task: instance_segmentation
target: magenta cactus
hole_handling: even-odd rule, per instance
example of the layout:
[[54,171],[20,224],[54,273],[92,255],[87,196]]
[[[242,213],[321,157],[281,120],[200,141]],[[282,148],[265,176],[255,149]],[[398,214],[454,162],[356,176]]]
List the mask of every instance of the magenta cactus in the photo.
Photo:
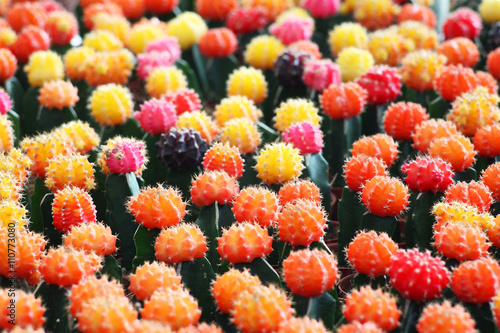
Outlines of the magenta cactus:
[[144,142],[133,139],[124,138],[116,143],[110,152],[106,156],[106,162],[109,169],[110,173],[123,174],[137,171],[143,168],[146,162],[146,151]]
[[12,102],[9,96],[4,90],[0,90],[0,114],[4,115],[5,114],[12,108]]
[[162,66],[170,66],[174,64],[176,60],[174,60],[169,52],[165,51],[151,51],[151,52],[139,54],[137,57],[138,64],[137,69],[137,74],[141,79],[146,80],[150,73],[156,68]]
[[152,135],[157,135],[162,133],[166,133],[175,125],[177,117],[175,105],[171,102],[166,101],[153,98],[145,102],[141,107],[141,111],[134,114],[134,118],[139,121],[141,127],[147,132]]
[[305,18],[294,16],[289,16],[279,23],[272,24],[269,28],[269,32],[277,37],[286,45],[288,45],[298,41],[304,40],[308,40],[312,37],[314,25],[314,21],[309,18]]
[[306,61],[304,67],[304,71],[302,79],[307,86],[312,89],[320,92],[324,90],[333,84],[338,85],[341,83],[340,70],[339,66],[329,59],[313,59]]
[[311,124],[307,122],[291,125],[283,134],[284,141],[287,143],[291,143],[294,147],[298,149],[302,155],[306,154],[310,154],[319,153],[323,147],[323,136],[320,129]]
[[423,157],[417,157],[415,160],[404,164],[401,168],[402,172],[406,175],[405,181],[410,189],[412,191],[427,192],[431,191],[435,193],[439,192],[444,193],[449,186],[453,184],[453,179],[454,173],[450,164],[442,159],[441,158]]
[[177,37],[165,37],[163,38],[157,39],[149,43],[146,48],[146,52],[149,53],[154,51],[163,52],[168,52],[173,63],[179,59],[181,55],[181,51],[179,43]]
[[326,18],[336,14],[339,8],[340,4],[340,0],[303,0],[301,7],[309,11],[313,17],[318,18]]

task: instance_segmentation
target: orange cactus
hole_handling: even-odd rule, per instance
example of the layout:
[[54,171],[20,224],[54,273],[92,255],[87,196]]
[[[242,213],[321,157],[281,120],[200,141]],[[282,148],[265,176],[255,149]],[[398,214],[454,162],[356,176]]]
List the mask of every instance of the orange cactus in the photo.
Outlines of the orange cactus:
[[408,54],[402,59],[401,77],[404,84],[410,88],[420,91],[432,90],[434,88],[433,84],[433,80],[436,75],[441,72],[443,66],[446,62],[446,57],[443,56],[431,51],[424,50],[420,50]]
[[209,325],[205,323],[202,323],[197,326],[192,326],[184,327],[178,330],[177,333],[223,333],[223,332],[219,327],[214,324]]
[[497,325],[500,323],[500,293],[496,293],[498,294],[494,297],[493,301],[492,312],[493,310],[494,319]]
[[398,179],[386,176],[376,176],[366,182],[362,190],[361,197],[363,203],[372,214],[380,216],[395,216],[405,209],[409,202],[408,201],[409,195],[407,186]]
[[[127,82],[132,72],[134,65],[132,53],[125,49],[120,49],[115,51],[102,51],[91,54],[88,59],[86,59],[81,69],[83,72],[83,77],[88,84],[94,87],[101,86],[99,85],[114,84],[125,85]],[[65,70],[69,70],[67,66]]]
[[239,186],[236,180],[228,175],[225,171],[209,171],[201,174],[195,179],[192,182],[190,193],[191,195],[192,202],[200,207],[210,205],[217,201],[221,205],[231,203],[239,190]]
[[378,134],[362,138],[353,143],[353,147],[351,152],[353,157],[362,154],[382,159],[385,163],[388,166],[392,165],[396,159],[398,155],[398,145],[393,138],[386,134]]
[[137,320],[138,316],[137,312],[129,301],[127,297],[122,296],[99,297],[99,296],[89,300],[83,304],[81,310],[75,315],[78,322],[77,328],[82,332],[130,332],[132,328],[133,323]]
[[365,286],[358,290],[354,290],[351,294],[347,296],[345,305],[343,311],[345,318],[350,322],[356,321],[361,323],[372,322],[385,331],[391,331],[399,326],[399,320],[401,313],[397,307],[396,302],[389,293],[385,293],[380,289],[373,290],[370,286]]
[[234,269],[230,269],[229,271],[218,277],[213,283],[212,292],[214,298],[220,311],[224,313],[228,314],[234,309],[234,302],[239,295],[244,291],[249,290],[255,286],[261,285],[259,278],[251,274],[247,271],[241,271]]
[[244,169],[244,162],[242,157],[238,148],[234,146],[230,146],[227,142],[225,143],[216,143],[205,153],[202,164],[205,171],[225,171],[229,176],[237,179],[241,177],[243,173]]
[[150,299],[145,301],[144,306],[140,313],[142,318],[158,321],[167,324],[169,324],[171,329],[176,330],[191,325],[197,325],[201,314],[198,303],[188,292],[183,289],[161,289],[154,292]]
[[0,51],[0,82],[4,82],[11,78],[15,73],[17,69],[17,60],[16,58],[10,50],[6,48],[1,48]]
[[475,72],[477,83],[478,81],[478,86],[482,86],[487,88],[490,94],[496,94],[498,91],[498,85],[497,81],[490,73],[482,71],[477,71]]
[[[23,230],[18,231],[14,231],[16,245],[13,249],[10,245],[9,238],[14,234],[6,228],[0,228],[0,258],[3,258],[0,262],[0,274],[6,277],[11,277],[13,275],[19,279],[24,279],[29,277],[33,272],[37,270],[42,256],[45,249],[46,243],[42,235]],[[14,251],[14,257],[12,257],[12,248]]]
[[432,141],[429,147],[429,155],[436,158],[440,157],[452,165],[453,171],[458,172],[464,171],[472,165],[475,160],[476,151],[474,151],[474,147],[470,139],[462,135],[459,134],[446,137],[439,138]]
[[72,316],[75,317],[78,312],[80,312],[84,304],[90,300],[98,297],[115,298],[120,298],[125,296],[122,286],[113,280],[108,280],[107,276],[99,279],[95,275],[90,275],[72,286],[69,296],[70,305],[69,310]]
[[[13,290],[5,289],[0,289],[0,304],[1,308],[0,317],[0,329],[9,331],[15,327],[27,329],[29,328],[36,329],[41,329],[45,321],[44,315],[45,310],[40,299],[36,298],[34,294],[28,293],[22,290],[15,290],[15,299],[11,295]],[[13,304],[14,309],[10,308]]]
[[99,223],[89,223],[87,224],[82,224],[77,226],[73,226],[64,238],[64,246],[68,248],[73,248],[77,250],[82,250],[86,252],[92,252],[100,256],[109,255],[116,251],[116,241],[117,237],[113,235],[111,229],[103,224]]
[[140,300],[146,300],[150,298],[157,289],[177,289],[182,287],[181,282],[181,277],[176,272],[174,268],[166,265],[163,263],[153,262],[151,263],[146,263],[136,269],[135,273],[130,276],[130,283],[129,290]]
[[453,101],[462,94],[473,90],[477,87],[477,83],[474,72],[473,70],[467,67],[463,67],[462,65],[449,65],[442,68],[442,71],[435,77],[433,82],[435,90],[439,93],[444,100],[449,101]]
[[460,182],[456,183],[449,187],[445,193],[445,201],[450,202],[457,201],[466,203],[473,206],[477,207],[480,212],[487,212],[492,204],[493,200],[491,192],[487,186],[483,183],[474,181],[468,183],[464,182]]
[[347,160],[344,166],[344,172],[347,186],[353,191],[360,192],[366,182],[375,176],[387,176],[387,167],[384,161],[378,158],[360,154],[353,157]]
[[353,82],[346,83],[342,83],[339,85],[331,85],[326,89],[323,92],[320,98],[322,108],[328,116],[334,119],[344,119],[354,117],[358,115],[363,111],[368,95],[367,91],[357,83]]
[[408,102],[398,102],[389,106],[384,117],[384,128],[387,134],[388,134],[397,140],[411,140],[416,126],[422,122],[428,120],[429,117],[425,109],[419,104]]
[[314,183],[309,180],[297,180],[285,184],[280,188],[278,196],[280,205],[284,206],[288,203],[300,199],[305,199],[310,200],[315,202],[319,205],[321,201],[321,194],[319,188]]
[[9,24],[12,28],[18,32],[23,28],[30,25],[39,27],[43,28],[47,21],[47,13],[43,7],[38,3],[25,2],[21,3],[15,3],[10,9],[7,14],[7,20]]
[[385,233],[378,234],[374,231],[362,231],[356,236],[350,244],[346,252],[347,254],[347,258],[357,272],[368,275],[373,278],[388,274],[392,256],[398,251],[398,245]]
[[234,225],[230,228],[223,231],[222,235],[218,240],[218,246],[217,250],[220,255],[222,260],[227,260],[231,263],[251,262],[256,258],[264,257],[272,252],[272,238],[268,233],[267,229],[263,228],[258,225],[247,223],[239,223],[241,224]]
[[435,233],[434,238],[435,240],[434,245],[440,254],[444,255],[447,258],[452,258],[460,261],[469,260],[474,260],[487,255],[488,253],[489,246],[486,235],[483,231],[476,227],[459,223],[451,223],[443,226]]
[[60,80],[51,81],[45,82],[40,90],[38,100],[41,105],[50,109],[62,109],[66,107],[73,107],[79,99],[78,94],[78,89],[71,84],[71,82]]
[[283,262],[284,279],[287,285],[294,294],[306,297],[314,297],[319,296],[333,288],[338,277],[337,263],[335,257],[325,251],[316,249],[313,250],[307,249],[292,252]]
[[247,187],[241,191],[235,198],[232,209],[236,221],[241,222],[248,222],[260,225],[261,227],[266,228],[275,225],[278,217],[278,213],[281,208],[277,197],[275,193],[265,188],[255,187]]
[[195,0],[195,9],[198,14],[205,19],[219,21],[224,21],[225,19],[232,9],[233,9],[239,6],[237,0],[222,1],[220,0],[216,1],[200,0]]
[[363,0],[357,2],[354,11],[354,19],[365,27],[370,30],[375,30],[389,27],[393,23],[395,16],[399,11],[399,7],[389,0]]
[[78,153],[56,156],[50,160],[46,168],[46,175],[45,184],[51,191],[55,192],[69,186],[74,186],[89,191],[95,187],[94,172],[93,165],[88,160],[86,156],[83,156]]
[[260,332],[274,332],[286,321],[292,317],[293,313],[291,303],[287,298],[284,292],[274,286],[256,286],[248,290],[241,292],[234,302],[234,307],[231,312],[235,326],[243,333]]
[[46,174],[46,168],[49,164],[49,160],[57,156],[66,155],[73,153],[75,149],[70,138],[68,136],[57,133],[51,134],[40,134],[33,137],[26,137],[21,143],[22,151],[33,161],[32,171],[40,178],[45,178]]
[[457,38],[451,39],[441,43],[436,52],[443,55],[447,58],[447,65],[460,65],[471,68],[475,66],[479,60],[480,54],[478,48],[475,43],[471,40],[462,36]]
[[97,14],[102,12],[110,14],[123,16],[123,11],[121,7],[117,4],[111,1],[102,1],[102,3],[97,2],[90,4],[87,6],[83,6],[84,10],[83,11],[83,22],[85,26],[88,30],[92,30],[94,25],[93,21],[93,17]]
[[451,288],[453,292],[461,301],[470,303],[479,304],[491,301],[495,296],[500,285],[500,264],[493,259],[488,257],[484,257],[473,261],[466,261],[460,264],[453,272]]
[[500,62],[499,64],[500,56],[500,49],[497,48],[488,54],[486,63],[488,71],[489,72],[498,80],[500,77]]
[[91,275],[101,268],[101,257],[100,257],[93,253],[86,253],[82,251],[60,247],[58,248],[51,248],[41,259],[41,263],[40,270],[45,282],[62,287],[69,287],[77,283],[83,278]]
[[416,21],[421,22],[425,24],[432,29],[436,24],[436,15],[432,9],[428,7],[422,5],[407,3],[401,7],[401,10],[398,15],[397,20],[398,24],[407,21]]
[[492,245],[498,248],[500,248],[500,216],[497,215],[494,222],[493,226],[489,229],[487,231],[488,238]]
[[472,140],[475,148],[480,156],[487,157],[495,157],[500,155],[500,145],[496,144],[500,141],[500,123],[495,123],[497,124],[482,127],[477,129]]
[[131,198],[127,205],[129,210],[132,214],[137,222],[149,229],[157,228],[161,229],[179,224],[186,213],[186,203],[182,199],[181,195],[178,190],[172,187],[164,187],[158,184],[155,188],[149,187],[144,189],[136,196]]
[[500,179],[497,177],[500,173],[500,163],[496,163],[492,164],[486,168],[483,172],[481,177],[481,181],[488,187],[492,194],[493,199],[500,202]]
[[309,246],[312,242],[320,240],[324,233],[326,226],[326,215],[322,208],[316,202],[305,199],[298,199],[285,205],[278,217],[278,226],[279,236],[281,240],[289,243],[293,246]]
[[173,332],[168,324],[165,324],[157,321],[151,320],[145,320],[141,319],[134,322],[134,327],[133,333],[140,333],[144,332],[153,333],[171,333]]
[[318,321],[314,319],[310,319],[309,317],[302,317],[298,318],[292,317],[287,321],[282,324],[277,332],[280,333],[326,333],[328,332],[322,322]]
[[238,147],[242,154],[249,154],[256,151],[261,142],[261,135],[256,126],[251,120],[244,118],[236,118],[226,122],[221,130],[220,139],[222,143],[228,143],[229,145]]
[[431,333],[446,332],[466,332],[473,333],[478,331],[475,328],[475,322],[462,305],[458,304],[453,306],[449,301],[445,301],[440,304],[430,304],[425,307],[420,318],[419,319],[416,328],[418,332],[427,332]]
[[341,326],[337,333],[361,333],[359,332],[366,333],[383,333],[384,331],[377,327],[376,323],[368,322],[363,324],[358,322],[355,322]]
[[93,203],[92,197],[88,193],[81,189],[76,187],[67,187],[55,193],[53,202],[52,203],[52,208],[53,224],[55,229],[65,233],[70,230],[72,226],[78,225],[82,223],[92,223],[96,221],[96,209]]
[[413,146],[418,150],[423,153],[427,153],[430,145],[432,141],[439,138],[460,134],[455,124],[450,121],[446,121],[441,119],[431,119],[422,122],[416,126],[412,138],[414,143]]
[[156,240],[155,247],[155,254],[157,259],[168,264],[175,264],[184,261],[188,261],[205,256],[207,248],[206,238],[197,226],[190,224],[179,224],[179,225],[162,230]]

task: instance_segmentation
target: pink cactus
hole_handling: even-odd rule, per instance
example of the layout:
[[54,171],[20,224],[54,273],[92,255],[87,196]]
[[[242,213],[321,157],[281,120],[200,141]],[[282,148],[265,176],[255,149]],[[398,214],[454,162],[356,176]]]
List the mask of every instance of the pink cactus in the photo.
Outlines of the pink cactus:
[[304,0],[301,6],[312,14],[313,17],[318,18],[326,18],[336,14],[339,8],[340,4],[340,0]]
[[320,92],[328,88],[331,84],[338,85],[341,83],[340,72],[339,66],[329,59],[325,59],[319,60],[314,59],[312,60],[306,61],[304,68],[304,73],[302,79],[307,86],[312,89]]
[[431,191],[435,193],[439,192],[444,193],[449,186],[453,184],[453,179],[454,173],[449,163],[440,158],[424,157],[418,157],[413,161],[405,163],[401,168],[402,172],[406,175],[405,181],[410,189],[412,191],[427,192]]
[[304,122],[302,123],[294,124],[286,130],[283,134],[284,141],[287,143],[291,143],[294,147],[298,149],[302,155],[306,154],[310,154],[319,153],[323,147],[323,137],[320,129],[309,123]]
[[12,108],[12,102],[9,96],[4,90],[0,90],[0,114],[4,115],[5,114]]
[[151,51],[151,52],[139,54],[137,58],[138,63],[137,70],[138,75],[141,79],[146,80],[150,73],[156,68],[162,66],[172,66],[175,62],[170,53],[166,51]]
[[163,52],[168,52],[173,62],[177,61],[181,55],[181,51],[179,43],[177,37],[165,37],[163,38],[157,39],[149,43],[146,48],[146,52],[149,53],[154,51]]
[[284,44],[288,45],[301,40],[307,40],[312,37],[314,25],[314,21],[310,18],[304,18],[295,16],[291,16],[286,18],[279,23],[272,24],[269,28],[270,33],[274,35],[280,39]]
[[107,165],[111,173],[123,174],[131,172],[135,172],[144,167],[146,160],[144,142],[133,139],[123,139],[116,143],[112,150],[106,156]]
[[171,102],[152,98],[151,100],[145,102],[141,107],[141,112],[135,113],[134,118],[140,122],[140,126],[147,132],[152,135],[155,135],[169,132],[172,126],[174,126],[177,118],[175,105]]

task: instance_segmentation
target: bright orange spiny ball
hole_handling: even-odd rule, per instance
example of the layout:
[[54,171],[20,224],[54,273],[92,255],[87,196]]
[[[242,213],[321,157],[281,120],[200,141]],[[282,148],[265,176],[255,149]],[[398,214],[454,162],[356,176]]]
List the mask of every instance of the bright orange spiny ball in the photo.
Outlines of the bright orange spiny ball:
[[488,253],[489,246],[486,235],[480,228],[460,223],[450,223],[442,226],[434,235],[434,245],[439,253],[443,255],[447,258],[452,258],[461,261],[470,260],[474,260],[487,255]]
[[[42,328],[45,322],[44,314],[46,310],[43,306],[41,300],[35,297],[34,293],[28,293],[20,289],[14,289],[15,298],[12,297],[13,289],[0,289],[0,328],[3,330],[9,331],[14,328],[28,329],[30,328],[34,330]],[[10,306],[14,305],[14,313],[12,313]]]
[[218,246],[217,250],[220,255],[222,260],[227,260],[231,263],[235,264],[245,262],[250,263],[256,258],[264,257],[272,252],[272,237],[268,235],[268,230],[258,225],[247,223],[234,224],[232,227],[223,231],[222,235],[218,240]]
[[151,333],[171,333],[173,332],[168,324],[165,324],[157,321],[151,320],[142,319],[135,321],[133,325],[134,327],[133,333],[140,333],[144,332]]
[[485,184],[481,182],[472,181],[467,183],[465,182],[459,182],[452,185],[446,190],[445,195],[445,201],[450,202],[457,201],[466,203],[477,207],[480,212],[487,212],[492,204],[493,200],[491,192]]
[[387,175],[387,166],[383,160],[375,157],[371,157],[363,154],[359,154],[350,158],[344,166],[344,172],[346,183],[350,190],[360,192],[366,182],[375,176],[383,176]]
[[492,164],[486,168],[483,172],[481,176],[481,181],[488,187],[492,194],[494,200],[500,201],[500,180],[498,176],[500,173],[500,163],[496,163]]
[[218,0],[214,1],[204,0],[195,0],[195,9],[198,14],[205,19],[219,21],[224,21],[227,16],[234,8],[238,7],[238,3],[237,0],[223,0],[225,1]]
[[207,245],[206,238],[198,227],[192,224],[187,224],[181,223],[181,224],[162,230],[156,240],[155,245],[155,255],[157,259],[168,264],[175,264],[180,262],[187,261],[203,257],[207,251]]
[[384,161],[387,166],[392,165],[396,159],[398,155],[398,143],[390,136],[386,134],[375,134],[375,135],[363,137],[355,142],[353,144],[351,152],[353,157],[362,154],[373,157],[378,158]]
[[338,333],[383,333],[384,331],[378,327],[375,323],[372,322],[360,323],[356,321],[351,323],[342,325],[337,332]]
[[379,216],[395,216],[405,209],[408,204],[409,191],[406,185],[398,179],[396,178],[385,176],[376,176],[366,182],[362,190],[361,197],[363,203],[368,210],[373,214]]
[[356,236],[350,244],[347,250],[347,258],[357,272],[367,275],[373,278],[388,274],[392,256],[398,251],[398,245],[385,233],[378,233],[372,230],[373,231],[362,231],[356,235]]
[[450,65],[443,67],[441,72],[435,76],[433,84],[434,84],[434,88],[441,96],[445,101],[453,101],[462,94],[473,90],[477,87],[477,83],[474,72],[471,68],[465,67],[461,65]]
[[222,143],[228,143],[229,145],[238,147],[242,154],[249,154],[256,151],[261,142],[261,135],[256,125],[251,120],[244,118],[238,118],[229,120],[225,123],[221,130],[220,139]]
[[399,320],[401,313],[397,306],[396,302],[390,294],[385,292],[380,289],[373,289],[369,286],[365,286],[357,290],[352,291],[350,295],[347,296],[345,305],[343,309],[343,313],[346,319],[350,322],[356,321],[361,323],[372,322],[385,331],[391,331],[399,326]]
[[305,249],[297,251],[291,253],[283,262],[284,278],[287,285],[294,294],[306,297],[314,297],[319,296],[333,288],[338,277],[337,262],[335,257],[325,251],[316,249]]
[[[9,277],[13,274],[17,279],[22,279],[28,278],[38,267],[42,256],[45,249],[46,243],[42,235],[24,230],[15,231],[15,237],[16,245],[14,249],[9,241],[9,237],[12,235],[7,228],[0,228],[0,256],[3,260],[0,263],[0,274],[5,277]],[[11,257],[13,253],[15,257]]]
[[91,196],[85,191],[76,187],[65,187],[65,188],[55,193],[52,205],[52,210],[53,224],[55,229],[65,233],[70,230],[72,226],[78,225],[82,223],[92,223],[96,222],[96,210]]
[[32,171],[40,178],[45,178],[46,174],[46,168],[49,164],[49,160],[57,156],[63,156],[74,152],[75,150],[71,140],[68,136],[55,133],[51,134],[39,134],[33,137],[26,137],[21,143],[21,147],[23,151],[33,162]]
[[123,16],[123,10],[119,5],[115,3],[110,1],[111,2],[95,2],[87,6],[81,6],[84,8],[83,13],[83,22],[85,26],[88,30],[93,30],[93,17],[99,13],[104,12],[110,14]]
[[136,269],[135,273],[130,276],[130,283],[129,290],[140,300],[148,300],[157,289],[177,289],[182,287],[181,282],[181,277],[177,274],[175,269],[171,266],[167,266],[164,262],[159,263],[155,261],[151,263],[146,263]]
[[46,173],[45,184],[51,191],[55,192],[69,186],[74,186],[89,191],[95,187],[94,172],[93,165],[88,160],[86,156],[81,155],[78,153],[72,153],[74,154],[56,156],[49,160],[48,166],[46,168]]
[[176,225],[180,223],[186,214],[186,204],[182,199],[181,195],[178,190],[172,187],[165,187],[159,184],[155,187],[149,187],[142,189],[140,193],[136,196],[131,198],[127,205],[129,210],[132,214],[137,222],[149,229],[157,228],[161,229]]
[[201,314],[197,300],[191,296],[188,292],[181,288],[175,289],[168,288],[158,290],[153,293],[150,299],[144,302],[144,306],[140,313],[142,318],[153,320],[168,324],[170,325],[171,329],[176,330],[191,325],[197,325]]
[[98,279],[95,275],[90,275],[72,286],[69,296],[70,305],[69,310],[72,316],[75,317],[78,312],[80,312],[84,304],[90,300],[97,297],[116,298],[124,297],[125,295],[122,285],[118,283],[114,280],[110,280],[105,276]]
[[456,37],[458,38],[451,39],[441,43],[436,52],[443,55],[447,58],[447,65],[462,65],[465,67],[474,67],[477,63],[479,59],[480,54],[478,48],[473,41],[467,38],[463,37]]
[[484,71],[477,71],[475,72],[477,83],[478,81],[478,86],[481,86],[486,87],[491,94],[496,94],[498,91],[498,83],[496,79],[489,73]]
[[100,141],[100,137],[96,132],[90,125],[89,123],[80,120],[76,120],[64,124],[54,131],[59,131],[70,137],[77,151],[78,152],[83,155],[88,153],[99,145]]
[[134,67],[134,58],[130,51],[123,49],[112,51],[104,51],[96,52],[87,59],[83,67],[85,81],[91,86],[96,87],[109,84],[126,85]]
[[474,333],[478,331],[475,328],[475,321],[462,305],[458,304],[453,306],[449,301],[445,301],[440,304],[433,303],[426,306],[423,311],[421,316],[418,321],[416,328],[418,333],[429,333],[452,332]]
[[186,112],[182,114],[177,118],[176,127],[179,129],[192,129],[199,132],[201,137],[206,140],[209,145],[215,138],[215,137],[219,132],[219,128],[215,121],[207,114],[203,111],[193,111],[191,112]]
[[324,234],[324,231],[326,227],[326,215],[322,207],[313,201],[305,199],[298,199],[285,205],[278,217],[278,227],[279,235],[281,240],[289,243],[293,246],[309,246],[312,242],[320,240]]
[[498,325],[500,322],[500,293],[496,293],[498,294],[494,297],[493,302],[492,309],[495,322]]
[[373,30],[385,28],[389,27],[393,22],[397,13],[399,12],[399,7],[389,0],[362,0],[357,2],[354,11],[354,19],[368,29]]
[[363,111],[368,95],[367,91],[357,83],[353,82],[348,82],[337,85],[332,84],[328,88],[324,90],[320,98],[322,108],[328,116],[334,119],[343,119],[358,116]]
[[79,282],[81,279],[91,275],[101,268],[101,257],[93,253],[86,253],[82,251],[61,247],[57,248],[51,248],[43,257],[42,255],[40,270],[45,282],[62,287],[69,287]]
[[0,114],[0,152],[7,152],[13,148],[14,144],[14,136],[13,127],[11,122],[6,114],[2,114],[1,116]]
[[476,260],[463,262],[457,267],[453,271],[451,287],[453,292],[460,301],[476,304],[480,304],[491,301],[495,296],[500,285],[500,264],[495,260],[489,257],[483,257]]
[[228,204],[232,202],[239,190],[239,186],[235,178],[231,177],[224,171],[208,171],[201,174],[195,179],[192,182],[190,193],[192,202],[198,206],[207,206],[212,204],[217,201],[221,205]]
[[475,148],[480,156],[487,157],[494,157],[500,155],[500,145],[497,143],[500,142],[500,123],[495,123],[497,124],[482,127],[477,129],[472,139]]
[[238,148],[234,146],[230,146],[228,142],[224,143],[216,143],[205,153],[202,164],[205,171],[225,171],[229,176],[237,179],[241,177],[243,173],[244,169],[244,161],[242,157]]
[[430,119],[420,123],[416,126],[412,136],[413,142],[413,147],[423,153],[427,153],[430,145],[433,140],[443,137],[446,137],[454,135],[459,134],[459,132],[455,124],[450,121],[446,121],[442,119]]
[[282,324],[277,332],[280,333],[326,333],[328,332],[322,322],[314,319],[309,319],[311,318],[307,317],[293,317],[288,320]]
[[310,200],[315,202],[319,205],[321,202],[321,194],[319,189],[316,184],[315,184],[309,180],[299,180],[286,183],[280,188],[278,195],[280,205],[284,206],[288,203],[300,199],[305,199]]
[[429,151],[430,156],[435,157],[440,157],[452,165],[453,171],[460,172],[469,168],[474,162],[476,153],[473,145],[470,139],[462,135],[458,134],[447,137],[444,137],[433,140],[430,144]]
[[86,252],[92,252],[100,256],[109,255],[116,251],[116,243],[117,237],[113,235],[110,227],[108,227],[101,223],[85,223],[77,226],[73,226],[65,236],[64,239],[64,246],[68,248],[73,248],[77,250],[82,250]]
[[120,296],[112,296],[104,297],[98,296],[83,304],[79,312],[76,313],[76,318],[78,321],[78,329],[83,333],[112,332],[130,332],[133,324],[138,318],[138,313],[129,301],[128,297]]
[[256,165],[255,167],[258,172],[258,176],[264,183],[269,184],[283,183],[296,180],[302,173],[303,165],[303,159],[298,150],[289,144],[280,142],[269,144],[262,148],[256,158]]
[[[6,48],[0,48],[0,82],[4,82],[11,78],[15,73],[17,69],[17,60],[10,50]],[[0,29],[0,37],[1,35],[1,30],[4,29]]]
[[52,81],[45,82],[40,90],[38,100],[41,105],[50,109],[58,109],[60,110],[67,107],[73,107],[79,99],[78,94],[78,89],[72,85],[70,81],[56,80]]
[[62,10],[49,12],[48,14],[47,21],[45,26],[45,30],[50,37],[52,45],[61,45],[61,46],[70,44],[71,41],[79,32],[78,22],[74,14],[70,12]]
[[[196,326],[191,325],[191,326],[184,327],[178,330],[177,333],[223,333],[222,329],[217,326],[217,325],[213,324],[209,325],[205,323],[201,323]],[[161,332],[164,333],[166,332]]]
[[386,111],[384,118],[384,128],[387,134],[391,135],[395,140],[411,140],[416,126],[422,122],[428,120],[429,117],[425,109],[419,104],[408,102],[398,102],[390,105]]
[[275,332],[282,324],[292,317],[293,311],[291,304],[283,290],[277,288],[273,285],[269,286],[256,286],[248,290],[243,291],[236,298],[234,302],[234,307],[231,313],[235,325],[242,333],[263,332]]
[[212,288],[212,293],[215,300],[220,311],[227,314],[231,312],[234,306],[234,302],[241,292],[252,289],[252,287],[261,285],[261,282],[258,277],[251,275],[247,270],[241,271],[234,269],[230,269],[229,271],[218,277],[214,282]]
[[497,216],[494,221],[493,225],[490,229],[486,230],[488,237],[488,238],[491,243],[491,245],[495,247],[500,248],[500,216],[497,215]]
[[235,198],[233,204],[232,211],[237,222],[248,222],[257,224],[264,228],[275,225],[277,220],[278,213],[281,208],[276,194],[268,189],[256,187],[245,187]]

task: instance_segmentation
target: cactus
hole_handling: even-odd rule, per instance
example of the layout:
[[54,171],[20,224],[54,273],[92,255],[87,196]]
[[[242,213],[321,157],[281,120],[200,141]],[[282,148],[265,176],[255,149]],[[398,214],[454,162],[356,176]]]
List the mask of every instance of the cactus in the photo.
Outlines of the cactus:
[[469,260],[474,260],[487,255],[489,247],[486,234],[482,232],[479,228],[469,226],[459,223],[450,223],[442,226],[434,235],[435,240],[434,245],[438,252],[447,258],[456,259],[460,261]]
[[203,159],[203,163],[202,164],[205,171],[225,171],[229,176],[237,179],[241,177],[244,171],[244,161],[240,154],[238,147],[232,147],[227,143],[224,144],[220,143],[215,143],[206,153]]
[[[15,327],[27,329],[31,327],[34,330],[42,328],[45,321],[44,315],[46,311],[40,299],[36,298],[34,294],[28,293],[21,290],[15,290],[16,298],[16,302],[14,303],[10,301],[12,297],[7,289],[2,289],[0,292],[0,303],[2,307],[8,309],[0,322],[0,328],[9,331]],[[15,314],[14,318],[10,317],[7,312]],[[23,309],[23,311],[16,311],[16,309]],[[14,311],[10,311],[13,305]]]
[[232,207],[232,211],[237,222],[248,222],[259,225],[263,228],[271,227],[275,225],[276,223],[280,206],[277,195],[270,190],[260,187],[246,187],[240,191],[240,192],[235,198]]
[[269,184],[283,183],[297,179],[301,175],[303,167],[302,162],[302,158],[299,154],[298,149],[294,148],[290,145],[283,143],[267,144],[260,152],[256,159],[257,162],[255,167],[258,172],[258,176],[264,183]]
[[110,228],[100,223],[85,223],[87,224],[82,224],[72,227],[70,231],[64,236],[64,246],[68,248],[73,248],[77,250],[82,250],[88,252],[93,252],[101,256],[106,256],[110,255],[116,251],[116,236],[113,236]]
[[[46,243],[42,235],[23,230],[19,230],[15,235],[16,245],[14,255],[16,260],[12,265],[12,260],[9,262],[5,259],[5,262],[0,264],[0,274],[6,277],[14,275],[18,279],[27,279],[36,271],[43,253],[45,249]],[[5,228],[0,231],[0,255],[7,257],[11,251],[8,251],[9,230]]]
[[162,95],[162,99],[168,102],[172,102],[174,104],[177,116],[185,112],[191,112],[197,110],[201,110],[202,108],[200,98],[196,91],[192,89],[179,89],[179,90]]
[[470,332],[475,331],[476,322],[472,318],[469,312],[460,304],[452,305],[449,301],[445,301],[440,304],[430,304],[425,307],[420,318],[419,319],[416,327],[418,331],[432,332],[457,331]]
[[136,269],[135,273],[130,276],[130,284],[129,289],[135,296],[139,300],[146,300],[150,298],[156,290],[161,289],[169,289],[167,288],[177,289],[181,288],[181,277],[178,275],[173,267],[165,265],[164,263],[159,263],[154,261],[151,263],[146,263]]
[[247,223],[240,223],[228,229],[224,230],[221,236],[218,240],[218,246],[217,250],[220,255],[222,260],[228,260],[231,264],[246,263],[251,263],[254,259],[267,256],[272,250],[272,239],[269,235],[266,229],[258,225]]
[[74,154],[56,156],[50,160],[46,168],[46,173],[45,184],[51,191],[55,192],[69,186],[74,186],[88,191],[92,190],[95,186],[93,165],[88,160],[86,156],[83,156],[78,153],[72,153]]
[[81,189],[76,187],[67,187],[57,192],[56,192],[52,201],[52,222],[55,229],[65,233],[70,230],[72,226],[76,226],[82,223],[91,223],[96,221],[96,209],[93,203],[92,199],[88,193]]
[[462,202],[474,206],[482,213],[488,212],[492,203],[493,203],[493,199],[490,191],[486,185],[482,183],[474,181],[468,183],[464,182],[458,182],[452,185],[446,190],[445,197],[445,202],[451,202],[455,201]]

